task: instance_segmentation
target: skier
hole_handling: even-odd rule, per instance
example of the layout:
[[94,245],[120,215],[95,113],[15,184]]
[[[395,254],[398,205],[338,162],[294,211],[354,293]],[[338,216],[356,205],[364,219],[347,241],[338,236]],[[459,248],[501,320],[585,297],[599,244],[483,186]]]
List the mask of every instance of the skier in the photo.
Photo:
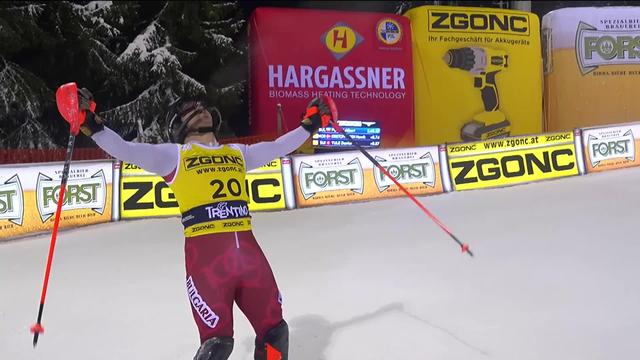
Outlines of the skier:
[[89,110],[89,104],[93,99],[91,92],[84,88],[78,91],[80,107],[87,115],[81,131],[112,156],[162,176],[175,194],[182,216],[185,240],[186,286],[194,319],[198,327],[201,344],[193,360],[226,360],[230,355],[234,345],[232,310],[234,300],[256,331],[254,360],[288,359],[288,326],[282,315],[282,299],[269,264],[252,233],[251,220],[247,205],[249,199],[245,183],[245,172],[261,166],[277,157],[284,156],[297,149],[320,127],[328,126],[329,121],[336,116],[335,105],[330,97],[318,97],[310,101],[299,127],[283,135],[274,141],[248,145],[237,144],[219,145],[214,132],[220,124],[215,124],[211,114],[199,100],[180,101],[170,114],[169,129],[174,143],[150,144],[127,142],[105,125],[105,120]]

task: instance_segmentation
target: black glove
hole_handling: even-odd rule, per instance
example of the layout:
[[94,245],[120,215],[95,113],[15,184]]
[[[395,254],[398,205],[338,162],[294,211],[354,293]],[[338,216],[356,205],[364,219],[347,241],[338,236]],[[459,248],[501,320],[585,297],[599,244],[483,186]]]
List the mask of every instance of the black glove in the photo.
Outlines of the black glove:
[[302,115],[301,126],[311,134],[312,134],[320,128],[328,126],[332,118],[332,114],[330,106],[326,101],[333,101],[328,97],[324,96],[314,98],[308,105],[304,114]]
[[87,136],[91,137],[95,133],[102,131],[104,128],[104,119],[103,119],[95,114],[92,109],[92,102],[95,109],[95,105],[92,93],[86,88],[82,88],[78,90],[79,109],[85,111],[86,115],[84,123],[81,125],[80,130]]

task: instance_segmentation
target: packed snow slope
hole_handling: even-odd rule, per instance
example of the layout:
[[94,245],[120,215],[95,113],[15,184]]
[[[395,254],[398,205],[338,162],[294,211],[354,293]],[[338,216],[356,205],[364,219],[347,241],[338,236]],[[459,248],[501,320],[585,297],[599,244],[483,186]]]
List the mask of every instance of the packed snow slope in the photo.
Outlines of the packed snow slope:
[[[284,297],[285,316],[290,325],[290,360],[428,359],[618,359],[636,359],[640,349],[636,336],[640,333],[640,237],[640,168],[499,189],[451,193],[420,199],[475,252],[475,259],[460,253],[459,247],[407,198],[279,212],[254,214],[254,230],[273,268]],[[95,360],[132,359],[192,359],[199,344],[184,284],[183,246],[179,218],[118,222],[60,233],[43,319],[45,332],[33,350],[28,326],[35,322],[50,236],[46,235],[0,243],[0,359]],[[235,347],[231,360],[252,359],[253,332],[243,315],[235,309]]]

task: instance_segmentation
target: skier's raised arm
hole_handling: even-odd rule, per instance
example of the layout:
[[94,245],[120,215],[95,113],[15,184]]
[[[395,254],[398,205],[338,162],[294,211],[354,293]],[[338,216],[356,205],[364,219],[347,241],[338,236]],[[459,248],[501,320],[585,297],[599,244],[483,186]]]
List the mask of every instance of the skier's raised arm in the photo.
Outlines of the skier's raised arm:
[[300,147],[308,138],[312,134],[321,127],[325,127],[329,125],[329,120],[332,115],[332,109],[336,109],[332,99],[326,96],[314,98],[309,104],[299,127],[281,136],[274,141],[268,142],[263,142],[246,146],[244,153],[246,160],[247,171],[262,166],[277,157],[286,156]]
[[[124,140],[116,133],[104,125],[105,120],[90,111],[86,111],[86,119],[81,128],[82,132],[93,139],[97,145],[112,156],[122,161],[128,162],[136,165],[147,171],[157,174],[164,177],[170,174],[176,169],[179,152],[179,145],[170,143],[160,144],[149,144],[129,142]],[[90,109],[88,104],[94,99],[91,92],[84,87],[78,91],[79,96],[80,108],[86,110]]]

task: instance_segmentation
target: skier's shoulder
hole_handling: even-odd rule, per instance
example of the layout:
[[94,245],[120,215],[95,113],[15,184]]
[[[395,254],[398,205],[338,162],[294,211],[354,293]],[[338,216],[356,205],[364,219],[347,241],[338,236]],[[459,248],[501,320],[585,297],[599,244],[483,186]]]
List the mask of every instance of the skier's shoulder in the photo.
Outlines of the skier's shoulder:
[[243,157],[246,155],[246,149],[247,145],[242,144],[238,143],[214,144],[208,143],[209,144],[201,143],[188,143],[186,144],[179,144],[181,153],[192,151],[196,151],[223,153],[231,151],[237,151],[241,153]]

